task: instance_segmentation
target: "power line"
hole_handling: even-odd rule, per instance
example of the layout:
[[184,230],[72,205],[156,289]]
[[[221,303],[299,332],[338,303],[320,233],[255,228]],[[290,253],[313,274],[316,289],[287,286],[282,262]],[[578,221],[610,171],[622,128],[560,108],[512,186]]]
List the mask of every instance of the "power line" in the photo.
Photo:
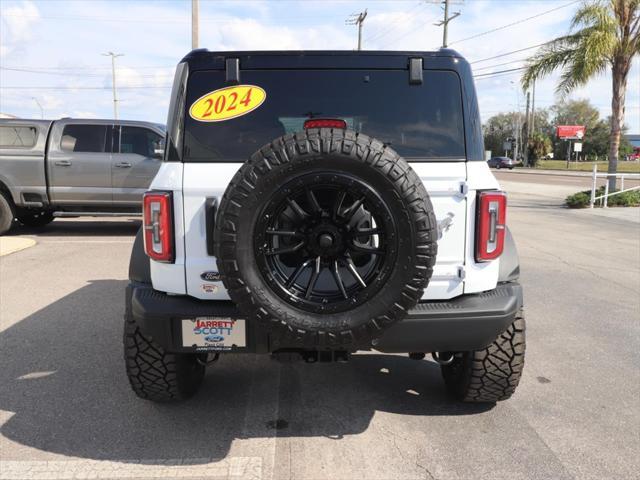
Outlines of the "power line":
[[[0,67],[0,70],[10,71],[39,74],[50,75],[55,75],[67,77],[71,76],[74,77],[84,77],[105,78],[103,77],[109,73],[106,71],[102,74],[81,73],[65,72],[52,72],[22,68],[4,67]],[[138,75],[139,77],[144,78],[171,77],[173,76],[173,73],[163,73],[159,74],[150,74]]]
[[[28,90],[32,89],[37,90],[109,90],[113,87],[109,86],[96,87],[90,86],[57,86],[53,87],[49,86],[8,86],[0,85],[0,89],[17,89]],[[120,89],[169,89],[173,87],[170,85],[165,86],[143,85],[135,85],[133,86],[121,86],[117,88]]]
[[[50,70],[83,70],[90,69],[91,71],[98,70],[110,70],[110,67],[102,65],[86,65],[70,67],[53,66],[49,67],[37,67],[20,65],[16,66],[7,67],[0,67],[3,69],[28,69],[33,71],[37,71],[45,73]],[[122,66],[126,68],[139,69],[175,69],[176,64],[168,66],[167,65],[147,66],[140,66],[130,67],[126,65]]]
[[453,44],[460,43],[499,31],[534,19],[553,12],[567,7],[582,1],[583,0],[575,0],[571,2],[537,14],[526,18],[521,19],[516,21],[493,29],[473,35],[472,36],[457,40],[450,43]]
[[527,67],[520,67],[516,68],[508,69],[504,70],[495,72],[482,73],[477,75],[474,75],[475,78],[487,76],[492,76],[498,74],[519,71],[524,69]]
[[[65,15],[46,15],[10,14],[2,13],[0,17],[9,17],[24,18],[81,21],[114,22],[121,23],[125,22],[130,23],[140,23],[144,22],[161,23],[188,24],[192,20],[188,17],[181,18],[169,17],[147,17],[143,20],[131,18],[95,16]],[[200,19],[208,24],[214,23],[215,24],[226,25],[248,20],[260,20],[255,18],[241,17],[223,20],[213,16],[201,16]],[[284,20],[302,20],[335,19],[336,15],[328,16],[303,16],[281,17],[274,19],[265,19],[279,24]]]
[[523,59],[519,59],[507,62],[481,67],[474,69],[476,72],[480,70],[485,70],[501,66],[522,62],[528,60],[525,58]]
[[410,34],[424,27],[424,25],[432,22],[438,19],[439,18],[434,18],[418,25],[414,28],[406,32],[394,40],[387,44],[387,47],[396,43]]
[[378,40],[383,37],[396,30],[393,27],[408,19],[413,13],[417,14],[419,10],[427,5],[423,3],[418,3],[414,8],[409,11],[401,13],[401,17],[387,24],[387,28],[380,30],[382,31],[375,32],[371,35],[364,39],[368,42],[374,40]]
[[481,59],[472,61],[469,63],[473,64],[482,62],[511,55],[515,53],[519,53],[528,50],[540,47],[550,43],[549,41],[543,43],[508,52],[501,53],[494,56]]

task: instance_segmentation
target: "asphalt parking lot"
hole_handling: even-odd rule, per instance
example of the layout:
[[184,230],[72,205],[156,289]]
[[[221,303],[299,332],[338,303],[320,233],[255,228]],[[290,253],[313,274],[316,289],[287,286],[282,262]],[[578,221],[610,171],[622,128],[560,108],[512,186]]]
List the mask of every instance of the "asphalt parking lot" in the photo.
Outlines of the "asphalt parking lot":
[[189,402],[173,405],[155,405],[136,398],[127,385],[121,346],[123,303],[129,253],[139,222],[135,220],[58,219],[42,233],[23,229],[13,234],[36,239],[37,245],[0,258],[0,478],[222,478],[309,479],[335,478],[400,479],[639,479],[640,425],[640,233],[640,209],[620,215],[560,208],[563,186],[542,187],[501,176],[510,194],[508,220],[520,250],[528,331],[528,347],[524,377],[515,397],[494,407],[456,404],[446,396],[436,363],[392,355],[364,354],[355,356],[349,364],[280,364],[258,356],[234,356],[222,359],[208,371],[205,387]]

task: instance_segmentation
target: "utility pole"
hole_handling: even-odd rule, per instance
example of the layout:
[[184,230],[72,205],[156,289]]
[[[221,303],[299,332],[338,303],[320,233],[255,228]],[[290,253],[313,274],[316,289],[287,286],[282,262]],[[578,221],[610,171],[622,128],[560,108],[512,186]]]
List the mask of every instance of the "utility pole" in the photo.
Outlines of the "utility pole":
[[39,108],[41,112],[41,119],[44,119],[44,111],[42,106],[36,97],[32,97],[32,98]]
[[192,0],[192,49],[197,49],[199,42],[199,0]]
[[446,48],[448,44],[448,26],[449,22],[459,16],[461,12],[455,12],[453,15],[449,16],[449,6],[450,0],[443,0],[442,2],[444,5],[443,9],[444,11],[444,16],[443,20],[433,25],[439,26],[443,26],[443,37],[442,48]]
[[523,143],[523,162],[525,167],[528,167],[528,150],[530,134],[530,119],[529,115],[530,101],[530,92],[527,92],[526,102],[525,119],[525,137]]
[[365,11],[357,14],[353,14],[349,16],[345,22],[348,25],[358,25],[358,40],[357,49],[359,52],[362,48],[362,29],[363,23],[368,14],[366,8]]
[[123,54],[118,54],[111,52],[101,54],[104,56],[110,56],[112,64],[112,87],[114,110],[114,119],[117,120],[118,118],[118,103],[116,89],[116,77],[115,62],[115,58],[120,57],[125,55]]

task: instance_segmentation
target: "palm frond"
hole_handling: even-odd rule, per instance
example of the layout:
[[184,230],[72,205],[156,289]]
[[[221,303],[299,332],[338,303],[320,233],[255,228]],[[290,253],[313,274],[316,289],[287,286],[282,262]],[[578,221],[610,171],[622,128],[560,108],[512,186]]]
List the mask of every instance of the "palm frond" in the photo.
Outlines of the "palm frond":
[[616,29],[616,24],[615,20],[610,14],[609,10],[602,0],[600,0],[593,3],[584,3],[581,8],[577,10],[572,20],[570,27],[572,31],[582,27],[592,27],[597,26],[604,29]]
[[575,34],[558,38],[550,42],[544,46],[535,54],[527,60],[525,72],[522,77],[522,84],[524,89],[528,89],[534,80],[544,77],[556,70],[563,67],[572,61],[571,59],[574,55],[578,45],[579,37]]
[[[616,23],[610,12],[602,0],[598,0],[590,3],[586,3],[575,13],[571,26],[573,33],[557,38],[543,47],[527,61],[526,68],[521,81],[523,88],[528,89],[536,79],[544,77],[558,69],[562,71],[561,80],[557,87],[557,92],[562,96],[566,95],[572,90],[579,86],[586,84],[590,78],[604,71],[612,60],[618,45],[616,31]],[[619,0],[609,0],[614,2]]]

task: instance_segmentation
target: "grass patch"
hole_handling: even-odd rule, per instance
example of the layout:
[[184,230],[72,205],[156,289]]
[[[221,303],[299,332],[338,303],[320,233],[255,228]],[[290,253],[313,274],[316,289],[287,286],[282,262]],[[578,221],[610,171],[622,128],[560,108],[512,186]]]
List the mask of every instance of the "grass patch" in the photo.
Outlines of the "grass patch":
[[[608,198],[608,206],[632,207],[636,206],[640,206],[640,190],[633,190],[615,195]],[[585,190],[568,196],[565,201],[566,205],[571,208],[585,208],[589,206],[591,193],[591,190]],[[604,194],[605,190],[604,185],[596,190],[596,197]],[[596,200],[596,206],[601,206],[603,202],[601,198],[600,200]]]
[[[592,171],[594,162],[570,162],[568,170],[566,167],[566,161],[562,160],[539,160],[536,168],[553,170],[576,171]],[[618,161],[618,173],[640,173],[640,162],[636,162]],[[608,168],[608,162],[598,162],[598,173],[606,173]]]

